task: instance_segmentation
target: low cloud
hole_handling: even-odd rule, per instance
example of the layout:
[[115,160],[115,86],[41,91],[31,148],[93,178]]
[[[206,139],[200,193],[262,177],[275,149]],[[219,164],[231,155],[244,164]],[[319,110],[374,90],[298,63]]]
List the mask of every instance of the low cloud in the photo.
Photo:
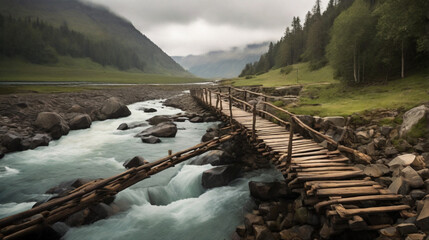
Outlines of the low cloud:
[[85,0],[90,2],[106,6],[112,11],[130,20],[142,33],[146,35],[170,55],[177,55],[200,54],[212,50],[224,50],[234,46],[239,46],[257,42],[278,40],[283,33],[285,28],[290,25],[293,16],[299,16],[303,18],[307,12],[314,4],[315,0],[302,0],[298,1],[290,0],[220,0],[216,1],[208,0],[183,0],[179,1],[163,0],[124,0],[120,1],[114,0]]

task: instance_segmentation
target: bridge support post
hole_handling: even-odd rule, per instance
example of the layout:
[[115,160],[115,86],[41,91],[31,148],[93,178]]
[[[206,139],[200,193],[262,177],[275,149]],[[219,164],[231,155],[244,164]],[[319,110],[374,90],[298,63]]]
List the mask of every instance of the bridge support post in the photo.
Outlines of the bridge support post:
[[[245,89],[244,94],[244,101],[247,102],[247,92]],[[244,104],[244,111],[247,111],[247,106],[248,105]]]
[[[266,109],[267,107],[266,106],[268,105],[264,104],[263,109],[266,113]],[[268,98],[266,97],[268,96],[264,96],[264,102],[266,103]],[[263,114],[263,118],[265,119],[266,118],[266,114],[264,112]]]
[[209,99],[210,107],[211,109],[212,107],[212,97],[211,90],[208,90]]
[[291,162],[293,148],[292,150],[293,139],[294,131],[294,126],[295,124],[293,119],[291,116],[290,121],[290,133],[289,138],[288,147],[287,162]]
[[253,116],[252,131],[252,140],[255,141],[256,139],[256,113],[257,115],[256,107],[256,103],[254,103],[253,106],[252,113],[253,111]]

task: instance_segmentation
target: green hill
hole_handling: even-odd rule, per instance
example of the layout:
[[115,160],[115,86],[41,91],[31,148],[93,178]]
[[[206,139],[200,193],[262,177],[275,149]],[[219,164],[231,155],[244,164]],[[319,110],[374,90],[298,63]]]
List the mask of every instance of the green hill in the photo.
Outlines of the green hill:
[[192,76],[187,72],[149,39],[137,30],[129,21],[117,16],[106,9],[97,6],[86,4],[76,0],[0,0],[0,14],[6,17],[9,16],[20,19],[31,18],[32,20],[37,19],[54,27],[59,28],[66,23],[69,29],[82,34],[90,40],[94,42],[100,41],[120,43],[125,48],[132,49],[137,56],[144,64],[144,72],[152,74],[161,74],[188,77]]

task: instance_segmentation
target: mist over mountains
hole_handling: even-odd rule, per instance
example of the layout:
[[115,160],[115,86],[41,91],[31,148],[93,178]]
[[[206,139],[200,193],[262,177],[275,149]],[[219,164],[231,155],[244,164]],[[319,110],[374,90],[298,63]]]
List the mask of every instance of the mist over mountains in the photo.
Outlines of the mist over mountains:
[[265,43],[254,44],[250,44],[244,47],[235,47],[227,51],[213,51],[200,55],[176,56],[171,57],[183,67],[193,74],[199,77],[216,79],[223,78],[229,78],[238,76],[247,63],[258,61],[261,55],[267,52],[269,44],[269,42],[263,42]]

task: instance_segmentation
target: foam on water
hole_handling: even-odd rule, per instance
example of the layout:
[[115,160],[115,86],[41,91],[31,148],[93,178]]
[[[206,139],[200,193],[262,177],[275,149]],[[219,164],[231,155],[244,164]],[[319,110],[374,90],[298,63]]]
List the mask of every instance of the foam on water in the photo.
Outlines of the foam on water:
[[[139,154],[151,162],[167,155],[168,150],[179,151],[200,143],[201,137],[212,123],[177,123],[178,127],[186,130],[179,130],[175,138],[162,138],[162,143],[154,145],[142,143],[140,139],[132,137],[146,127],[123,131],[115,130],[120,124],[146,120],[154,115],[168,115],[182,112],[177,109],[162,106],[161,100],[154,100],[129,105],[132,115],[126,118],[94,122],[90,129],[74,131],[45,147],[8,154],[0,163],[0,218],[31,208],[36,201],[44,200],[50,196],[43,193],[48,189],[62,182],[80,178],[105,178],[119,173],[125,170],[122,165],[124,161]],[[201,176],[204,171],[211,168],[211,165],[195,166],[182,163],[153,176],[119,193],[114,203],[122,210],[117,215],[90,225],[71,229],[64,239],[224,239],[228,239],[236,226],[242,222],[244,213],[251,202],[248,187],[249,180],[271,181],[282,177],[275,169],[250,172],[242,178],[236,180],[228,186],[206,190],[201,185]],[[151,106],[159,111],[154,113],[145,113],[138,109]]]

